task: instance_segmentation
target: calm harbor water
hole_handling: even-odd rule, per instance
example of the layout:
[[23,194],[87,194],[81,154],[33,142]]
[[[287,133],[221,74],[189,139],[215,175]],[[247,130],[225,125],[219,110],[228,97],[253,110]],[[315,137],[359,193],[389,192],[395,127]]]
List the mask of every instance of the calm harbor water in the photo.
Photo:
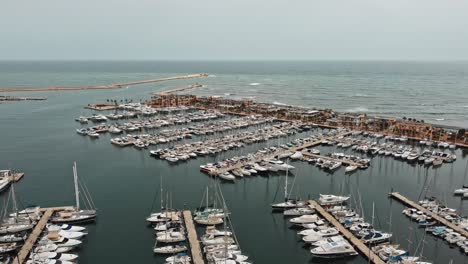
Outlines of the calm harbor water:
[[[111,146],[109,134],[95,141],[74,133],[80,125],[73,119],[79,115],[91,113],[82,107],[89,103],[103,102],[107,99],[147,99],[152,91],[184,86],[196,82],[207,85],[196,94],[228,95],[235,98],[251,96],[263,101],[333,108],[344,111],[360,111],[393,116],[408,116],[444,124],[468,127],[468,63],[374,63],[329,62],[325,63],[197,62],[93,62],[1,63],[0,68],[0,87],[31,86],[82,85],[154,78],[198,72],[208,72],[212,77],[196,80],[183,80],[104,91],[41,92],[33,95],[49,97],[45,102],[10,102],[0,104],[0,168],[14,168],[26,172],[25,178],[15,187],[23,205],[36,204],[43,206],[68,205],[73,203],[72,162],[77,161],[79,175],[86,183],[99,210],[98,222],[89,226],[89,235],[79,253],[81,263],[163,263],[151,253],[154,240],[153,231],[146,226],[144,219],[150,212],[162,175],[165,189],[173,192],[173,203],[176,208],[193,208],[199,205],[205,188],[211,180],[198,170],[198,165],[216,160],[212,157],[193,160],[173,166],[149,156],[148,151]],[[406,248],[415,249],[425,232],[401,214],[402,205],[386,197],[391,188],[415,200],[419,198],[425,189],[452,207],[459,209],[464,216],[468,211],[468,202],[452,196],[451,192],[463,184],[468,153],[456,149],[457,161],[435,170],[408,164],[385,157],[375,157],[369,169],[346,176],[343,168],[332,174],[328,174],[306,163],[294,161],[296,181],[294,192],[304,197],[317,197],[319,193],[349,193],[354,197],[361,195],[366,218],[370,221],[373,202],[376,209],[375,223],[379,228],[393,232],[395,242]],[[251,177],[221,186],[229,207],[237,236],[245,253],[256,263],[367,263],[362,257],[333,261],[323,261],[312,259],[287,220],[281,214],[272,214],[269,205],[276,195],[280,198],[284,177],[279,174],[266,177]],[[442,240],[427,235],[422,254],[434,263],[468,263],[467,258]],[[220,154],[219,159],[252,152],[268,144],[277,144],[275,140]],[[333,147],[320,147],[323,153],[333,151]]]

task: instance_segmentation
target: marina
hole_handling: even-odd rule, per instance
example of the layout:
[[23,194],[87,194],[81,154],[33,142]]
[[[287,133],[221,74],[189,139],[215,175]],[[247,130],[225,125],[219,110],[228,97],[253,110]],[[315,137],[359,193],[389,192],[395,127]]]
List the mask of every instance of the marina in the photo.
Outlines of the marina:
[[[7,125],[36,124],[38,138],[31,138],[25,129],[17,129],[15,135],[8,136],[0,155],[6,163],[1,166],[22,168],[27,175],[15,186],[25,198],[22,204],[44,204],[41,213],[42,218],[56,204],[71,204],[67,173],[70,159],[77,157],[90,189],[99,207],[100,220],[88,225],[89,234],[82,242],[82,249],[67,254],[80,255],[79,263],[109,262],[170,263],[183,260],[187,263],[215,263],[218,257],[228,257],[230,264],[234,254],[239,255],[235,261],[258,263],[322,263],[324,254],[332,242],[316,239],[317,231],[298,230],[291,220],[313,210],[327,224],[326,231],[333,233],[338,245],[353,248],[333,256],[332,262],[349,263],[387,263],[388,252],[410,254],[431,263],[464,263],[466,256],[460,238],[451,233],[421,242],[426,233],[439,232],[439,225],[408,231],[408,226],[418,227],[421,223],[401,214],[403,208],[387,199],[389,189],[394,188],[415,201],[421,189],[430,189],[431,195],[457,211],[460,217],[466,216],[466,203],[452,192],[465,186],[463,169],[467,160],[463,137],[457,137],[458,129],[448,129],[444,132],[435,126],[423,133],[412,136],[410,124],[416,127],[429,124],[403,120],[387,121],[395,127],[386,126],[382,131],[369,114],[366,119],[353,115],[345,117],[343,112],[254,102],[239,96],[231,101],[213,95],[228,93],[215,90],[216,77],[209,77],[201,86],[208,88],[196,90],[200,86],[179,82],[174,86],[178,88],[146,86],[130,102],[132,95],[121,89],[112,95],[96,91],[96,99],[78,94],[49,97],[52,108],[27,107],[33,117],[17,120],[4,119]],[[363,208],[358,217],[370,219],[371,206],[375,202],[375,225],[393,235],[390,244],[367,245],[325,206],[292,208],[287,214],[271,213],[271,203],[308,200],[322,193],[341,194],[359,192]],[[218,223],[215,230],[197,222],[220,220],[197,218],[200,193],[216,179],[223,191],[236,234],[222,240],[236,243],[228,247],[207,247],[201,243],[207,233],[226,234],[232,231],[230,225],[226,230]],[[171,230],[174,240],[186,239],[171,243],[154,241],[168,241],[169,233],[145,226],[142,221],[148,213],[149,202],[158,187],[159,175],[165,175],[165,188],[169,193],[165,208],[185,208],[172,215],[174,223],[181,221],[180,229]],[[40,245],[30,243],[34,237],[29,235],[24,246],[17,249],[22,254],[10,256],[27,260]],[[203,177],[204,171],[211,176],[230,173],[237,184],[219,177]],[[286,177],[286,186],[293,186],[282,201],[281,189]],[[54,147],[55,151],[45,151],[39,146],[38,140]],[[146,94],[153,94],[153,99],[134,104]],[[61,214],[57,209],[48,219],[56,219]],[[238,253],[241,241],[243,252],[249,252],[249,256]],[[103,256],[110,248],[117,253]],[[15,108],[20,118],[27,114]],[[438,222],[454,232],[460,231]],[[126,206],[125,213],[120,211],[121,204]],[[74,130],[83,132],[83,137],[77,135]],[[50,221],[41,229],[46,232]],[[54,252],[40,255],[53,257]],[[20,179],[19,173],[9,179]],[[75,212],[72,206],[64,210]],[[86,106],[90,102],[104,102]],[[177,228],[170,223],[166,228]],[[211,239],[210,244],[222,239]],[[308,221],[306,216],[298,221]],[[72,102],[64,105],[64,100]]]

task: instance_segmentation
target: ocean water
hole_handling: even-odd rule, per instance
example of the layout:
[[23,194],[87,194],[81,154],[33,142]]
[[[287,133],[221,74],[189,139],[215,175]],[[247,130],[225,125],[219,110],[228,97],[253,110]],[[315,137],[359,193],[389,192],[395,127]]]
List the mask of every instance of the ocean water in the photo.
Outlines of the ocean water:
[[[349,111],[363,111],[378,115],[413,117],[447,125],[468,127],[468,63],[330,62],[0,62],[0,87],[80,85],[88,85],[147,79],[201,72],[210,73],[207,78],[166,82],[130,87],[117,90],[22,93],[17,95],[47,96],[48,101],[26,102],[4,102],[0,104],[0,168],[13,168],[24,171],[27,175],[15,186],[22,205],[37,204],[44,206],[73,205],[72,163],[77,161],[79,175],[86,183],[99,210],[97,222],[89,226],[89,234],[79,252],[81,263],[163,263],[162,259],[153,255],[154,234],[144,221],[158,198],[159,183],[162,176],[164,188],[172,193],[174,207],[194,208],[199,205],[205,188],[211,180],[198,170],[199,165],[225,158],[248,153],[278,141],[252,145],[214,157],[200,158],[173,166],[150,157],[148,151],[111,146],[108,134],[95,141],[74,132],[81,125],[73,120],[79,115],[93,113],[82,108],[89,103],[104,102],[108,99],[148,100],[151,92],[188,85],[197,82],[205,86],[192,92],[202,95],[224,95],[235,98],[253,97],[257,100]],[[350,193],[355,201],[360,194],[366,218],[370,221],[374,203],[376,227],[394,233],[394,242],[419,253],[434,263],[468,263],[468,259],[456,248],[452,248],[442,240],[427,236],[421,244],[425,232],[401,214],[402,205],[387,198],[387,194],[392,188],[415,200],[419,199],[426,191],[467,215],[468,203],[452,195],[453,190],[467,183],[464,174],[468,153],[459,149],[454,152],[459,158],[452,164],[445,164],[438,170],[411,165],[385,157],[375,157],[370,168],[351,175],[344,175],[344,169],[328,174],[306,163],[294,162],[296,168],[294,192],[303,197],[317,197],[319,193]],[[272,213],[269,205],[281,191],[285,176],[272,174],[267,177],[247,177],[230,184],[221,184],[241,247],[254,263],[367,263],[362,257],[332,261],[313,259],[283,215]],[[334,151],[333,147],[321,147],[322,153]]]

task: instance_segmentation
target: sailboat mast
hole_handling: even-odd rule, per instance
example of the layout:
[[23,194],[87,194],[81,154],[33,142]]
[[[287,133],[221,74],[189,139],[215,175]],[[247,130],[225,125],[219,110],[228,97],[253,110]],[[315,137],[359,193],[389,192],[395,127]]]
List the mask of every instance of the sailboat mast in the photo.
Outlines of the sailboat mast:
[[161,173],[160,182],[160,201],[161,211],[164,208],[163,203],[163,190],[162,179],[163,175]]
[[80,207],[79,200],[79,196],[78,179],[76,166],[76,162],[75,162],[73,167],[74,179],[75,196],[76,202],[76,208],[78,211]]
[[[288,195],[287,191],[288,185],[288,175],[289,167],[287,167],[286,170],[285,182],[284,193],[284,198],[286,202]],[[289,164],[287,163],[286,163],[287,165]]]
[[16,213],[18,212],[16,197],[15,193],[14,184],[11,185],[11,190],[12,202],[13,212]]

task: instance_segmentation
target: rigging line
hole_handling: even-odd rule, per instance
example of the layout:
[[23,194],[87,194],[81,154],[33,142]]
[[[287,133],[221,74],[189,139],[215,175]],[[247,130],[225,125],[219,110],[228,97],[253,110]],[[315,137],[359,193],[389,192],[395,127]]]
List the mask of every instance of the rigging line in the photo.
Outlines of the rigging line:
[[82,190],[85,197],[87,203],[88,203],[87,205],[93,209],[95,208],[95,206],[91,196],[85,184],[80,180],[78,180],[78,183]]
[[81,183],[81,185],[82,185],[85,192],[85,195],[86,199],[90,201],[90,205],[91,205],[93,209],[96,209],[96,207],[90,192],[89,191],[89,190],[86,184],[83,183],[85,182]]

